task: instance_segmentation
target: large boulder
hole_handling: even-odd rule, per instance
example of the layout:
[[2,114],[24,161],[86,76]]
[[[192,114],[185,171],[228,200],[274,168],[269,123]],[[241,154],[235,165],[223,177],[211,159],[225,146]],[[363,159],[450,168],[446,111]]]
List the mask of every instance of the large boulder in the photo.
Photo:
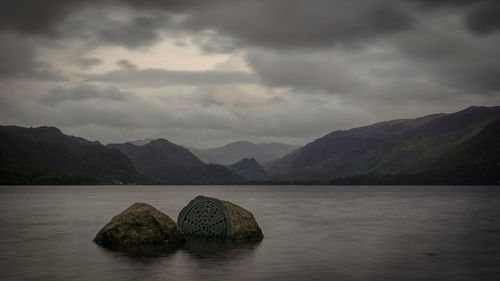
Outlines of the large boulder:
[[182,231],[187,239],[221,240],[236,241],[259,241],[263,239],[263,234],[252,213],[241,207],[233,203],[203,196],[198,196],[193,200],[180,212],[177,222]]
[[144,203],[136,203],[121,213],[117,215],[99,231],[93,241],[98,244],[104,246],[144,245],[169,245],[182,243],[185,239],[178,226],[170,217],[151,206]]

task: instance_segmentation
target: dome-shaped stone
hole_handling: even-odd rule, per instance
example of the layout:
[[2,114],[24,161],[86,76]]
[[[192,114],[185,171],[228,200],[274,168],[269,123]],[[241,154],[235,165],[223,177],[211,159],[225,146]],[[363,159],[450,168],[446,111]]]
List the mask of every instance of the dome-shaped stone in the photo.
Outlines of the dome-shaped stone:
[[99,231],[93,241],[98,244],[105,246],[128,245],[177,244],[182,243],[185,239],[178,226],[170,217],[151,206],[144,203],[136,203],[116,216]]
[[241,207],[233,203],[208,197],[198,196],[193,200],[180,212],[177,222],[181,230],[187,239],[223,240],[238,241],[259,241],[263,239],[263,234],[252,213]]

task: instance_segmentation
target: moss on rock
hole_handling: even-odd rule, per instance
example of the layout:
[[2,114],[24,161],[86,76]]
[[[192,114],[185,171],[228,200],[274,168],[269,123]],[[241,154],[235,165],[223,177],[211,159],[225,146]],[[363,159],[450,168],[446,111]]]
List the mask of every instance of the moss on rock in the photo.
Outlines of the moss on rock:
[[164,245],[179,244],[185,241],[184,236],[175,222],[169,217],[155,208],[145,203],[135,203],[124,211],[117,215],[98,232],[93,241],[97,244],[104,246],[129,245],[149,245],[162,244]]
[[227,211],[229,218],[229,223],[231,231],[231,235],[230,240],[235,241],[259,241],[263,239],[263,234],[252,213],[238,205],[235,204],[228,201],[222,201]]

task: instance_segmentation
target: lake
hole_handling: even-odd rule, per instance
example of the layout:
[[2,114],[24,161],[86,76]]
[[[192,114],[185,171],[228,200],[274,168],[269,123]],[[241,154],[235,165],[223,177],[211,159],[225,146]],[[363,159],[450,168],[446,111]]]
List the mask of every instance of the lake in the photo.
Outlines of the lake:
[[[0,190],[0,280],[262,280],[496,280],[500,280],[500,187],[488,186],[32,186],[2,186]],[[176,220],[181,209],[198,194],[231,201],[251,211],[262,229],[265,237],[261,243],[248,245],[188,245],[173,251],[112,251],[96,245],[91,241],[101,227],[115,215],[136,202],[144,202],[152,205]]]

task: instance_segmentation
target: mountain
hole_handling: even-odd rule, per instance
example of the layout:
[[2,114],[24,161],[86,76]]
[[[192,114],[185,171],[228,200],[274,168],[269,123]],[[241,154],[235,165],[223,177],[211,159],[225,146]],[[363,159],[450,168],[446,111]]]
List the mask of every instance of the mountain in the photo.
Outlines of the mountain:
[[[279,144],[255,144],[247,142],[239,142],[213,149],[198,151],[212,158],[211,162],[234,163],[227,166],[216,164],[206,164],[189,150],[164,139],[157,139],[136,144],[132,143],[112,144],[105,146],[98,142],[64,134],[59,129],[52,127],[27,128],[15,126],[0,126],[0,184],[98,184],[143,183],[210,184],[218,184],[269,181],[284,183],[300,182],[342,184],[500,184],[500,106],[490,107],[474,106],[451,114],[435,114],[413,119],[402,119],[382,122],[362,127],[332,132],[300,148],[291,151],[295,147]],[[285,152],[292,151],[286,155],[261,167],[259,159],[244,156],[250,154],[260,155],[260,162]]]
[[231,170],[242,176],[245,180],[250,181],[264,181],[269,179],[269,176],[262,166],[253,158],[244,158],[238,162],[227,166]]
[[141,146],[147,144],[152,141],[154,140],[152,139],[141,139],[139,140],[134,140],[126,142],[127,143],[133,144],[139,146]]
[[225,183],[238,182],[243,181],[241,177],[235,173],[220,165],[208,165],[204,163],[188,150],[165,139],[157,139],[140,146],[131,143],[113,144],[108,144],[108,147],[117,149],[124,153],[132,162],[134,166],[140,173],[164,183]]
[[81,138],[63,134],[59,129],[52,127],[27,128],[15,126],[0,126],[0,184],[73,184],[106,183],[133,183],[142,180],[130,161],[124,154],[117,150],[108,148],[98,142],[92,142]]
[[409,183],[408,181],[418,179],[417,174],[423,177],[428,183],[437,182],[445,183],[442,177],[446,174],[446,182],[452,183],[460,182],[466,172],[469,178],[481,175],[481,169],[491,174],[498,173],[500,157],[497,149],[498,133],[495,134],[495,125],[500,118],[500,107],[473,107],[451,114],[436,114],[414,119],[405,119],[382,122],[363,127],[332,132],[265,166],[268,172],[274,179],[283,180],[307,181],[314,180],[324,182],[332,180],[342,182],[337,179],[347,178],[354,181],[364,181],[379,180],[388,176],[398,182]]
[[[500,119],[489,124],[479,133],[469,140],[458,146],[437,162],[434,165],[430,170],[435,173],[439,173],[442,176],[457,178],[460,179],[454,184],[473,184],[480,183],[485,184],[500,183]],[[461,177],[453,176],[458,173]]]
[[243,141],[238,141],[220,147],[208,149],[188,148],[205,163],[213,163],[225,165],[229,165],[245,158],[253,158],[261,164],[267,163],[277,159],[285,155],[298,148],[298,146],[294,146],[278,143],[271,143],[255,144],[251,142]]
[[414,184],[427,185],[444,184],[463,185],[492,184],[500,184],[500,121],[494,121],[485,128],[478,134],[471,139],[453,149],[428,169],[424,171],[416,172],[405,172],[398,174],[391,175],[383,174],[373,174],[350,176],[333,179],[329,184]]

